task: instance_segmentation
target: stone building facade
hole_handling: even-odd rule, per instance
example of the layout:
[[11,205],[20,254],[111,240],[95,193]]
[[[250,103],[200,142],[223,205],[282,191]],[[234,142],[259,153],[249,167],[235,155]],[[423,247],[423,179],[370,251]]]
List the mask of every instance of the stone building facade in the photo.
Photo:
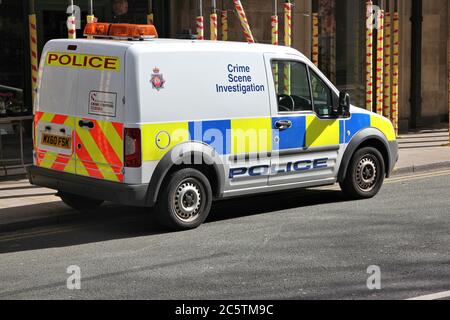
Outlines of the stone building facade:
[[[449,84],[448,73],[450,26],[450,5],[448,0],[433,0],[421,1],[423,21],[422,20],[421,54],[420,65],[411,63],[413,45],[412,32],[413,26],[411,20],[413,8],[420,1],[414,0],[398,0],[398,10],[400,17],[400,43],[399,120],[400,130],[405,131],[414,127],[421,128],[444,126],[449,114],[448,89]],[[349,90],[355,103],[364,106],[365,12],[365,0],[331,0],[336,27],[335,37],[336,53],[336,75],[333,81],[341,88]],[[312,27],[311,14],[315,9],[320,13],[320,6],[327,1],[317,0],[295,0],[293,19],[292,46],[311,58],[312,38]],[[274,12],[274,0],[242,0],[255,38],[260,43],[270,43],[271,37],[270,19]],[[170,24],[171,36],[175,36],[187,28],[195,35],[195,18],[198,14],[198,0],[172,0],[170,10],[172,18]],[[245,41],[238,18],[234,12],[232,2],[217,0],[218,9],[229,9],[229,36],[231,41]],[[411,81],[412,74],[419,66],[421,70],[421,103],[418,111],[412,112],[411,99],[413,87]],[[205,37],[209,39],[209,28],[208,17],[211,11],[211,1],[203,1],[203,11],[205,18]],[[280,24],[280,44],[283,43],[283,1],[277,1]],[[384,9],[389,8],[390,12],[394,12],[394,1],[382,0],[373,2]],[[326,73],[327,64],[320,67]],[[417,119],[411,119],[415,113]],[[334,78],[331,74],[326,75]]]
[[[400,17],[400,50],[399,115],[401,132],[414,127],[430,127],[442,125],[448,120],[448,78],[450,5],[448,0],[398,0]],[[364,106],[365,86],[365,25],[366,21],[365,0],[293,0],[294,6],[292,37],[292,46],[311,58],[312,36],[311,13],[318,12],[323,23],[320,34],[320,68],[340,89],[349,91],[355,104]],[[69,0],[0,0],[0,39],[2,46],[0,53],[0,117],[28,114],[32,113],[31,102],[28,21],[30,3],[34,2],[37,19],[39,54],[48,39],[68,36],[65,25]],[[195,18],[198,14],[198,0],[152,0],[155,22],[161,37],[178,37],[188,28],[195,35]],[[257,42],[270,43],[271,35],[270,21],[274,11],[274,1],[278,6],[278,13],[280,20],[280,44],[283,43],[283,0],[242,0],[254,35]],[[217,0],[218,10],[226,8],[229,12],[229,41],[245,41],[238,18],[234,12],[232,0]],[[129,22],[145,23],[149,0],[127,0],[129,9]],[[94,12],[100,21],[113,21],[112,0],[94,0]],[[89,1],[74,0],[74,4],[80,7],[81,25],[78,36],[82,36]],[[209,39],[209,28],[208,17],[211,11],[211,0],[203,0],[203,11],[205,18],[205,37]],[[394,0],[373,0],[376,5],[394,12]],[[420,31],[417,23],[410,21],[413,16],[422,17]],[[420,47],[417,51],[419,41],[412,36],[420,34]],[[420,90],[414,90],[419,83]]]

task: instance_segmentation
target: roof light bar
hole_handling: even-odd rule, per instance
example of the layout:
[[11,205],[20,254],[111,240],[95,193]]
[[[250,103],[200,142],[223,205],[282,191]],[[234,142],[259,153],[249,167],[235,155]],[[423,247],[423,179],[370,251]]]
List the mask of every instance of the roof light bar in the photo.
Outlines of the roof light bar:
[[84,36],[102,37],[124,39],[139,39],[154,38],[158,37],[156,29],[153,25],[127,24],[123,24],[119,23],[115,24],[107,23],[88,23],[84,30]]

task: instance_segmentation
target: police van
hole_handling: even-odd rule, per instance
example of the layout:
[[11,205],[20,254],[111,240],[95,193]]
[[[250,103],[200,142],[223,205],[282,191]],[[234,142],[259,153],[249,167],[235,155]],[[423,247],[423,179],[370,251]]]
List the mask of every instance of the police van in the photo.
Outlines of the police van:
[[391,122],[382,116],[351,105],[347,93],[341,92],[300,52],[288,47],[230,42],[159,39],[152,25],[88,24],[84,33],[94,39],[52,40],[46,44],[41,58],[34,119],[34,165],[28,169],[31,184],[55,189],[66,204],[78,210],[94,209],[106,201],[132,206],[153,207],[158,220],[166,226],[179,230],[195,228],[205,221],[214,200],[310,187],[339,184],[346,195],[358,199],[374,197],[379,191],[385,178],[391,174],[398,158],[396,135]]

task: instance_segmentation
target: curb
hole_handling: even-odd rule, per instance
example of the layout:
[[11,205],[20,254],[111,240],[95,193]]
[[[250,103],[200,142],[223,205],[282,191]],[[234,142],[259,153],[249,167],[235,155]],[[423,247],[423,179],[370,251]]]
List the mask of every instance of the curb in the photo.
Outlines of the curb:
[[12,232],[25,229],[29,229],[41,227],[46,226],[55,226],[63,223],[72,222],[82,217],[83,213],[77,213],[74,212],[70,213],[63,213],[59,215],[43,217],[43,218],[32,219],[14,222],[2,225],[0,225],[0,233],[7,232]]
[[[111,220],[118,218],[126,217],[127,215],[120,211],[112,214],[104,210],[99,212],[93,211],[85,211],[81,212],[68,208],[61,213],[48,216],[44,216],[40,218],[31,219],[13,222],[2,225],[0,223],[0,234],[2,233],[15,232],[27,229],[39,228],[48,226],[53,227],[70,223],[83,222],[92,222],[101,221],[107,218]],[[128,218],[135,215],[128,215]],[[109,205],[106,205],[107,208]]]
[[425,172],[429,171],[433,171],[441,169],[446,169],[450,168],[450,161],[444,161],[446,162],[433,163],[422,165],[417,166],[413,165],[407,167],[396,169],[394,169],[392,176],[402,175],[409,174]]
[[4,167],[0,167],[0,179],[7,179],[11,177],[22,176],[26,176],[27,172],[26,169],[22,168],[23,167],[18,168],[6,169]]

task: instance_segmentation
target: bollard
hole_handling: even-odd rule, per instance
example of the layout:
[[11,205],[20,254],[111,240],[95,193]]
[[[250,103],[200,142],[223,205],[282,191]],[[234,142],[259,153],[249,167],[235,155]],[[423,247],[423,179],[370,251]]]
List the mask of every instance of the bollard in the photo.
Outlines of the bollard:
[[148,0],[148,9],[147,20],[147,24],[153,25],[154,23],[153,7],[153,3],[152,0]]
[[312,18],[313,30],[312,34],[313,38],[312,45],[312,61],[317,68],[319,65],[319,17],[318,13],[313,13]]
[[389,119],[391,118],[391,41],[391,16],[390,12],[386,12],[385,15],[384,27],[385,39],[384,48],[385,52],[384,57],[385,58],[384,65],[384,107],[383,116]]
[[204,21],[202,4],[202,0],[199,0],[199,14],[196,18],[196,26],[197,36],[197,40],[204,40]]
[[[354,37],[356,45],[354,47],[354,66],[353,71],[354,75],[354,87],[353,100],[355,105],[361,105],[361,88],[360,84],[361,76],[360,78],[361,68],[361,64],[360,49],[358,44],[361,37],[360,22],[358,19],[354,19],[354,23],[355,33]],[[355,9],[356,11],[356,16],[359,16],[360,13],[358,5]]]
[[38,71],[37,39],[36,18],[36,14],[29,14],[29,24],[30,44],[30,48],[31,70],[31,85],[32,99],[32,103],[34,103],[36,92],[37,85]]
[[278,45],[279,43],[279,30],[278,32],[279,24],[278,15],[273,15],[271,18],[271,41],[272,45]]
[[222,10],[221,13],[221,23],[222,41],[228,41],[228,14],[227,10]]
[[[96,22],[96,20],[93,11],[93,0],[90,0],[89,3],[89,13],[86,18],[87,24]],[[91,36],[87,36],[88,39],[92,39],[95,37]]]
[[292,10],[293,4],[288,1],[284,4],[284,38],[285,46],[291,47],[292,25]]
[[[330,80],[334,83],[336,83],[336,73],[337,67],[336,62],[337,64],[336,49],[336,21],[334,20],[331,30],[330,53]],[[335,8],[336,2],[330,2],[332,5],[332,9],[334,12]]]
[[394,36],[393,41],[393,61],[392,84],[392,107],[391,114],[392,120],[396,134],[398,135],[398,109],[399,103],[398,105],[399,97],[399,16],[398,11],[394,12],[393,25],[393,32]]
[[203,16],[199,16],[196,18],[197,36],[197,40],[204,40],[204,18]]
[[[291,47],[292,31],[292,10],[293,4],[288,1],[284,4],[284,40],[285,46]],[[291,86],[290,88],[291,80],[291,69],[289,64],[284,65],[284,93],[288,95],[292,94],[291,93]]]
[[378,25],[377,54],[377,58],[376,81],[376,97],[377,95],[376,113],[382,115],[383,113],[383,108],[384,94],[383,96],[384,88],[383,80],[384,74],[384,11],[379,9],[378,16]]
[[240,0],[233,0],[233,2],[242,26],[244,35],[248,43],[255,43],[254,38],[250,27],[243,7]]
[[372,24],[373,18],[373,10],[372,1],[370,0],[366,4],[367,13],[366,16],[367,20],[366,21],[366,108],[369,112],[373,110],[373,22]]
[[[271,41],[272,45],[278,45],[279,43],[279,31],[278,33],[279,28],[279,24],[278,15],[276,14],[271,17],[271,31],[272,29],[271,36],[272,34]],[[274,81],[276,90],[277,94],[278,92],[279,81],[278,78],[278,72],[279,72],[277,63],[275,63],[272,68],[273,68]]]
[[154,23],[154,15],[153,13],[149,13],[147,16],[147,24],[153,25]]
[[73,13],[74,13],[74,7],[73,0],[71,2],[71,7],[72,13],[67,19],[66,26],[67,24],[68,34],[68,38],[71,39],[76,39],[76,18]]
[[67,21],[68,35],[68,39],[76,39],[76,17],[73,15],[72,15],[68,17]]
[[210,39],[214,41],[216,41],[218,38],[218,30],[217,19],[217,15],[216,13],[212,13],[210,16]]
[[[92,14],[88,15],[87,14],[86,20],[88,24],[90,23],[94,23],[95,21],[95,16]],[[92,39],[95,37],[91,36],[87,36],[87,39]]]
[[213,41],[217,41],[218,39],[218,17],[216,11],[217,11],[216,6],[216,0],[212,0],[212,11],[210,15],[210,39]]

